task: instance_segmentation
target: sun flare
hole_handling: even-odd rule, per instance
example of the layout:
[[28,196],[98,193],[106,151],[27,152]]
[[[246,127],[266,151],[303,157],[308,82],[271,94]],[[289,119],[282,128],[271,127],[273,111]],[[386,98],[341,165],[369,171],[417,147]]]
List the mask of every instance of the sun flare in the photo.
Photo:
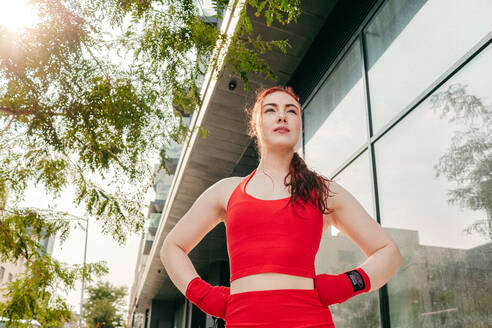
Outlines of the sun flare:
[[10,29],[16,30],[21,28],[33,26],[37,22],[38,18],[35,8],[31,4],[30,6],[29,0],[0,0],[0,25]]

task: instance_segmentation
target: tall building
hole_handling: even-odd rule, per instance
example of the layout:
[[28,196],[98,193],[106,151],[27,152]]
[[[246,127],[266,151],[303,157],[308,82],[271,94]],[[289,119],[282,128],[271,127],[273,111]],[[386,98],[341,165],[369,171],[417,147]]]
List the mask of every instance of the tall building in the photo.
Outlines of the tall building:
[[[488,327],[492,321],[490,308],[492,291],[492,178],[491,174],[492,96],[492,36],[492,1],[429,0],[301,1],[301,14],[296,23],[284,25],[274,22],[270,28],[251,11],[247,12],[253,26],[253,37],[260,32],[264,39],[289,39],[287,54],[274,50],[264,55],[280,79],[274,83],[254,73],[248,78],[253,89],[275,85],[291,85],[300,97],[303,108],[303,133],[297,149],[310,168],[342,185],[354,195],[365,209],[395,240],[403,256],[403,265],[387,284],[375,292],[359,295],[342,304],[330,306],[337,328],[362,327],[447,327]],[[183,148],[151,247],[141,271],[140,284],[129,312],[143,320],[130,322],[132,327],[158,328],[171,327],[212,327],[213,319],[188,301],[170,280],[159,258],[159,251],[166,236],[202,192],[215,182],[229,176],[246,176],[258,165],[258,159],[252,141],[247,134],[247,121],[242,109],[251,103],[253,93],[244,91],[241,79],[229,77],[225,68],[223,75],[207,74],[202,89],[204,102],[191,118],[190,127],[203,126],[211,132],[204,140],[197,130]],[[200,276],[213,285],[229,286],[229,268],[225,224],[215,226],[188,255]],[[366,257],[357,246],[333,226],[324,233],[316,259],[316,273],[340,273],[359,265]],[[232,34],[237,26],[236,15],[244,0],[227,10],[221,29]]]

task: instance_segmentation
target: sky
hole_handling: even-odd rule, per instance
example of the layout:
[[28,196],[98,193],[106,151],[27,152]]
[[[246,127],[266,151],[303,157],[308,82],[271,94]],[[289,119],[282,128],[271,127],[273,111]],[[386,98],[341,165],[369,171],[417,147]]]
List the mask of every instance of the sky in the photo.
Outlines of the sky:
[[29,26],[37,20],[36,14],[28,4],[27,0],[18,0],[14,1],[10,0],[0,0],[0,24],[7,26],[11,28],[17,28],[25,26]]

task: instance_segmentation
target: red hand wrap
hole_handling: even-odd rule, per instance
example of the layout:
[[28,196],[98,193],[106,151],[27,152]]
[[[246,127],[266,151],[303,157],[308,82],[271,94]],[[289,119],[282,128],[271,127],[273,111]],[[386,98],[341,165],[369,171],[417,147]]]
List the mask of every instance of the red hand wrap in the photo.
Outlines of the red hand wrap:
[[314,283],[315,289],[317,289],[320,300],[325,307],[336,303],[342,303],[354,296],[365,292],[369,292],[371,288],[371,285],[369,277],[365,271],[361,268],[357,268],[338,275],[320,274],[315,276]]
[[225,319],[225,313],[230,292],[230,288],[223,286],[212,286],[198,276],[189,281],[185,294],[186,298],[191,302],[197,306],[204,312],[213,316]]

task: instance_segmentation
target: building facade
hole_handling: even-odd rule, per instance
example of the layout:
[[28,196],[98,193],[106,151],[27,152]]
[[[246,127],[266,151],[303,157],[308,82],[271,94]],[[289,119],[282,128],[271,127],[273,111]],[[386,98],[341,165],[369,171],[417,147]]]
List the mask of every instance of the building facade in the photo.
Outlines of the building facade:
[[[267,38],[279,39],[288,38],[292,46],[286,55],[275,51],[265,56],[280,79],[275,83],[253,74],[249,81],[254,88],[279,84],[292,86],[300,96],[303,109],[303,134],[297,149],[310,168],[342,185],[354,195],[365,209],[396,241],[403,256],[403,265],[388,283],[377,291],[357,296],[342,304],[330,306],[336,328],[353,327],[489,327],[492,320],[492,152],[492,2],[485,0],[441,0],[301,1],[302,14],[296,24],[268,26],[250,13],[254,31]],[[192,304],[176,289],[159,260],[159,249],[165,236],[204,190],[222,177],[247,175],[258,165],[258,158],[252,142],[246,134],[247,121],[242,109],[252,102],[252,94],[243,90],[241,81],[224,74],[216,81],[210,73],[202,86],[203,106],[194,113],[190,126],[206,126],[211,133],[205,140],[194,134],[182,150],[156,232],[130,312],[133,316],[142,315],[141,326],[147,328],[180,327],[212,327],[215,321]],[[201,277],[213,285],[230,285],[225,226],[221,222],[188,255]],[[316,272],[334,274],[353,269],[367,258],[354,243],[332,226],[324,233],[316,259]],[[225,32],[234,32],[234,8],[229,8],[221,27]],[[238,86],[234,89],[228,87],[233,80]]]

